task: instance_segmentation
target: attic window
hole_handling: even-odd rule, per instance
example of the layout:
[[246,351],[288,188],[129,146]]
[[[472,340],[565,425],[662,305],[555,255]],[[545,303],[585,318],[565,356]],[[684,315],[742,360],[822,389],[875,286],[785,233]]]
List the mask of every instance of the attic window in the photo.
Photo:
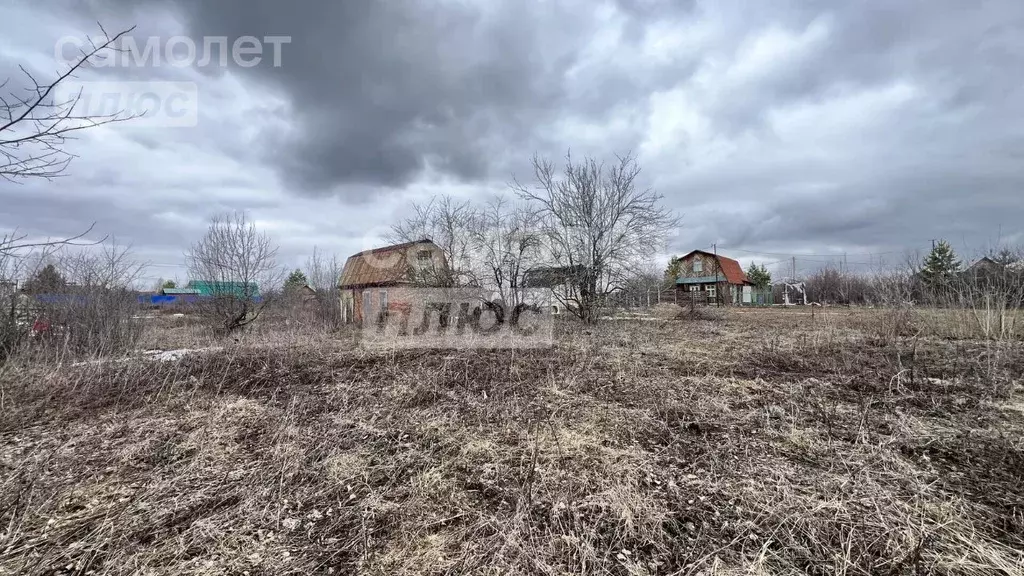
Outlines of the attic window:
[[421,261],[427,260],[431,260],[431,254],[430,250],[421,250],[417,252],[417,259]]
[[696,272],[702,272],[703,270],[703,260],[699,257],[694,259],[693,264],[693,271]]

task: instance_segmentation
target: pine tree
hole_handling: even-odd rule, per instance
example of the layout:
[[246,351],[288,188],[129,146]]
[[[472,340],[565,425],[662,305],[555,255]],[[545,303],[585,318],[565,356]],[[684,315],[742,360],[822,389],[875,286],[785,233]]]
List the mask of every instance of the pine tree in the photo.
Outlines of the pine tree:
[[306,275],[299,269],[295,269],[288,277],[285,284],[285,289],[291,289],[300,288],[307,285],[308,281]]
[[175,289],[177,286],[175,281],[173,280],[167,280],[162,283],[161,288],[166,289]]
[[759,266],[754,263],[751,263],[746,272],[747,278],[754,286],[761,288],[767,288],[771,283],[771,273],[763,266]]
[[29,293],[46,294],[60,293],[66,288],[67,282],[53,264],[47,264],[26,282],[25,288]]
[[667,286],[675,286],[677,278],[682,274],[683,267],[682,266],[682,260],[677,257],[671,257],[664,273],[664,284]]
[[925,284],[931,287],[943,286],[948,284],[954,277],[961,267],[961,263],[949,243],[944,240],[940,240],[935,245],[925,260],[921,273],[921,277]]

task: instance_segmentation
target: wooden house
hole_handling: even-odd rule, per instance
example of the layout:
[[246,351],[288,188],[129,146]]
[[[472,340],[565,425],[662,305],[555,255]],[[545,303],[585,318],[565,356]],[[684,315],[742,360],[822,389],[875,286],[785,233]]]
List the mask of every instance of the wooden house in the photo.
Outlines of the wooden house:
[[753,287],[739,263],[734,259],[701,250],[694,250],[678,259],[679,265],[676,281],[677,301],[680,305],[688,305],[692,303],[716,305],[748,304],[752,303]]

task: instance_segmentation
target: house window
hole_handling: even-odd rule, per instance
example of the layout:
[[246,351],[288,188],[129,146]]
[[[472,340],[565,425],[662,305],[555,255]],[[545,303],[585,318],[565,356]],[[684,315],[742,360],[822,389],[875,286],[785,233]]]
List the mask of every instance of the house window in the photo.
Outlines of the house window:
[[381,290],[379,293],[379,300],[380,308],[381,312],[386,312],[388,308],[388,294],[386,290]]
[[693,292],[697,292],[700,290],[700,286],[695,284],[690,286],[690,291]]
[[694,259],[693,264],[693,271],[696,272],[703,272],[703,260],[699,257]]
[[432,254],[430,250],[418,250],[416,257],[416,268],[419,273],[424,273],[429,270],[432,264]]
[[716,296],[716,286],[714,285],[707,285],[706,288],[706,294],[709,299],[714,299]]

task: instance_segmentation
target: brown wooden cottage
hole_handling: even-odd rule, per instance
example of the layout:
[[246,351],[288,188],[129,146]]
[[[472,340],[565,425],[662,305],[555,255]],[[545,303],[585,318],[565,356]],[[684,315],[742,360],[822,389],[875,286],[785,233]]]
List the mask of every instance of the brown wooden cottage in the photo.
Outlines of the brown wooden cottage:
[[441,249],[429,239],[415,241],[363,251],[347,258],[339,283],[342,322],[364,323],[364,317],[372,320],[383,311],[402,306],[410,287],[431,284],[447,270],[447,265]]
[[677,302],[681,305],[688,305],[692,303],[717,305],[748,304],[752,303],[752,286],[739,263],[734,259],[699,250],[695,250],[679,258],[680,266],[679,274],[676,279]]

